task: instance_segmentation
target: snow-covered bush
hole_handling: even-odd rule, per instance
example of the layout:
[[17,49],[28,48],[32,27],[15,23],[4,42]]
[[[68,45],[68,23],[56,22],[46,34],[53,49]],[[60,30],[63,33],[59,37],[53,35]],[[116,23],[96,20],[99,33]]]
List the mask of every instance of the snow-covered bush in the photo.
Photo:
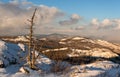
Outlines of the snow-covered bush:
[[1,67],[5,67],[11,64],[21,63],[22,61],[20,63],[21,58],[24,58],[26,53],[27,52],[22,52],[22,50],[25,50],[22,44],[18,44],[17,46],[17,44],[7,43],[3,41],[0,40],[0,65]]

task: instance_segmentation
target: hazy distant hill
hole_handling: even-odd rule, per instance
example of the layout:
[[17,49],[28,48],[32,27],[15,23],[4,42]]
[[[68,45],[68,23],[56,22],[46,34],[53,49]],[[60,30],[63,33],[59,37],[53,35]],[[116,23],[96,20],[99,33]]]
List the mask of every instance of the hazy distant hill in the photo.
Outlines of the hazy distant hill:
[[69,37],[69,35],[61,34],[53,33],[55,34],[50,34],[46,35],[42,34],[44,35],[39,34],[41,35],[35,35],[38,39],[41,38],[45,38],[53,40],[57,40],[67,37]]

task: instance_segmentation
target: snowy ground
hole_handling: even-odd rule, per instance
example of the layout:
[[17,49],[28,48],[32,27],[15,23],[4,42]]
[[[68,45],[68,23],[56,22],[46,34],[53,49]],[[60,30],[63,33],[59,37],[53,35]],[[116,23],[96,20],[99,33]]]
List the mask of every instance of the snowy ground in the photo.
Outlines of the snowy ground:
[[80,65],[82,66],[79,65],[70,67],[74,70],[71,72],[70,73],[70,77],[118,77],[118,76],[120,72],[120,65],[118,64],[116,64],[110,61],[99,61],[97,62],[85,65]]
[[81,66],[79,65],[70,67],[70,68],[69,72],[64,74],[58,75],[51,73],[47,74],[44,72],[43,74],[41,71],[37,71],[29,70],[31,71],[30,74],[25,74],[21,72],[19,72],[19,70],[20,66],[18,65],[11,65],[6,68],[0,68],[0,77],[119,77],[120,69],[120,65],[114,63],[109,61],[100,61],[98,62],[97,62],[85,65],[81,65]]

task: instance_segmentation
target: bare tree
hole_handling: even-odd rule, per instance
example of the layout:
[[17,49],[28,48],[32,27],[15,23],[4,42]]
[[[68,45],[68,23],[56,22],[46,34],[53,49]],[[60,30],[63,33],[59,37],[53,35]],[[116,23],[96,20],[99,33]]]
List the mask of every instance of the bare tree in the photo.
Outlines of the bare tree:
[[27,61],[29,65],[29,67],[34,69],[35,67],[35,50],[33,50],[32,45],[34,45],[33,42],[34,44],[33,33],[34,20],[37,9],[37,7],[34,11],[32,16],[30,20],[27,20],[30,22],[30,26],[29,31],[30,29],[29,36],[29,43],[28,52]]

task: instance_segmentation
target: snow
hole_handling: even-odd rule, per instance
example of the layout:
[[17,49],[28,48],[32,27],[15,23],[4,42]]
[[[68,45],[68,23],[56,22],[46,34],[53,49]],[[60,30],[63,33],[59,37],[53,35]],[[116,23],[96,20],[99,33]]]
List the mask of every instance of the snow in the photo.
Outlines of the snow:
[[59,40],[61,41],[66,41],[68,39],[65,38],[63,39]]
[[38,57],[41,59],[37,59],[37,62],[40,63],[51,64],[52,62],[52,60],[51,60],[45,56],[41,55]]
[[63,47],[65,48],[61,48],[58,50],[67,50],[69,48],[67,47]]
[[19,36],[15,39],[13,40],[17,41],[28,41],[28,39],[24,36]]
[[59,44],[66,44],[66,42],[61,42],[60,40]]
[[49,49],[42,51],[43,53],[53,51],[63,51],[68,49],[68,47],[64,47],[64,48],[53,49]]
[[69,47],[65,47],[63,48],[55,49],[51,49],[54,51],[58,51],[67,50],[68,48]]
[[24,67],[21,67],[19,70],[23,73],[28,73],[26,72]]
[[7,49],[6,45],[5,47],[5,42],[0,40],[0,53],[2,53],[2,51]]
[[83,39],[85,40],[81,40],[81,42],[89,42],[94,44],[96,42],[94,40],[88,39]]
[[79,37],[75,37],[71,40],[81,40],[85,38]]
[[42,53],[49,52],[52,50],[48,49],[44,51],[42,51]]
[[48,39],[46,38],[41,38],[40,40],[46,41]]
[[10,41],[19,42],[20,41],[24,42],[28,42],[28,39],[24,36],[19,36],[15,38],[2,38],[3,40]]
[[[107,58],[118,57],[119,55],[107,49],[101,48],[102,49],[98,48],[94,48],[90,50],[88,50],[74,49],[70,49],[74,52],[69,53],[68,56],[71,57],[77,57],[81,55],[90,56],[94,57],[98,57]],[[99,53],[99,54],[98,55],[98,53]]]
[[96,40],[96,43],[101,45],[107,47],[115,49],[119,49],[120,51],[120,47],[116,45],[103,40]]
[[20,50],[25,51],[25,45],[20,43],[17,45],[22,49]]

